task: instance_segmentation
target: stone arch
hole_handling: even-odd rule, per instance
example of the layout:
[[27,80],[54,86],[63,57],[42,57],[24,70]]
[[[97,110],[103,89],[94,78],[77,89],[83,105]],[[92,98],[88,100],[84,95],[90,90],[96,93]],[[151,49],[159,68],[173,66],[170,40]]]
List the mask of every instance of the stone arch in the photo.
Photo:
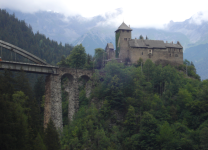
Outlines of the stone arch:
[[84,89],[86,93],[86,97],[89,98],[91,91],[91,83],[87,81],[90,81],[90,77],[86,75],[82,75],[81,77],[80,75],[79,82],[79,89],[82,89],[80,90]]
[[71,120],[74,114],[75,110],[75,96],[76,94],[74,86],[74,79],[73,75],[69,74],[70,73],[66,73],[61,76],[61,95],[62,107],[62,111],[63,125],[64,125],[68,124],[69,120]]
[[90,77],[86,75],[83,75],[79,77],[80,82],[82,80],[84,82],[88,82],[90,79]]
[[83,79],[85,81],[90,81],[85,84],[85,89],[89,89],[86,92],[86,96],[91,92],[91,88],[92,86],[90,78],[92,77],[93,72],[90,70],[85,70],[77,69],[77,70],[70,68],[61,68],[57,69],[57,74],[52,74],[47,76],[46,79],[45,87],[46,91],[45,93],[44,118],[44,128],[46,128],[48,123],[51,118],[56,128],[61,130],[63,129],[62,108],[62,99],[61,92],[62,87],[61,80],[63,83],[63,79],[66,77],[67,78],[65,90],[69,93],[68,100],[69,104],[68,105],[68,121],[73,120],[73,117],[79,108],[79,89],[78,91],[79,78]]

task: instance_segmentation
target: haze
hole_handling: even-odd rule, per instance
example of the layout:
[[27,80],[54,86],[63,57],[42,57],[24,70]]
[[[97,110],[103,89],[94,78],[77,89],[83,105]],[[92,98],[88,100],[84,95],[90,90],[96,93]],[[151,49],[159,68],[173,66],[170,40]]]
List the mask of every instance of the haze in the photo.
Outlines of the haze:
[[172,20],[175,22],[183,21],[192,17],[192,23],[196,23],[199,24],[203,21],[208,21],[208,1],[202,0],[193,1],[183,0],[173,0],[175,1],[167,0],[145,0],[141,1],[135,0],[114,0],[116,1],[108,0],[103,1],[93,0],[78,0],[74,1],[62,0],[37,0],[33,1],[23,0],[0,0],[0,9],[9,9],[21,11],[27,13],[34,13],[38,11],[52,11],[60,13],[65,15],[66,17],[80,15],[88,19],[93,17],[99,15],[106,17],[106,21],[102,23],[105,25],[112,25],[119,26],[123,21],[132,26],[130,27],[146,27],[163,28],[164,24],[168,24]]

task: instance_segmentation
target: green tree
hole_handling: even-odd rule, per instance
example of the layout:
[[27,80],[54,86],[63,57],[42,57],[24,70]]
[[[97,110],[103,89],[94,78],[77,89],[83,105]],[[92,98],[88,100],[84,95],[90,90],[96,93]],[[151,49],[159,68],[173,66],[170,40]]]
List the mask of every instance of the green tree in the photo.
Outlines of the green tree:
[[128,133],[129,132],[130,135],[133,135],[135,133],[136,125],[136,118],[135,111],[133,106],[129,106],[128,111],[126,115],[124,123],[125,127],[125,129]]
[[56,129],[52,120],[50,119],[49,123],[48,124],[46,129],[45,130],[44,142],[48,150],[60,150],[61,148],[59,137],[59,135]]
[[158,128],[156,119],[151,114],[147,112],[144,112],[143,117],[141,121],[141,126],[140,131],[139,138],[141,149],[157,149],[158,147],[157,141],[156,140],[156,136],[158,133],[157,127]]
[[66,60],[70,67],[78,69],[79,68],[83,68],[84,64],[85,66],[86,58],[86,54],[85,49],[82,45],[82,44],[75,46],[71,52],[72,53],[68,56],[67,56]]
[[101,69],[104,64],[104,62],[106,55],[104,49],[100,48],[96,48],[98,49],[95,49],[95,54],[94,58],[95,62],[95,66],[94,67],[98,69]]
[[203,150],[208,150],[208,142],[207,144],[208,138],[208,128],[206,127],[205,127],[201,130],[200,135],[200,140],[201,144],[200,145],[202,149]]
[[39,133],[38,134],[34,141],[34,145],[33,149],[36,150],[47,150],[42,138]]
[[140,39],[144,39],[144,38],[141,34],[139,38]]

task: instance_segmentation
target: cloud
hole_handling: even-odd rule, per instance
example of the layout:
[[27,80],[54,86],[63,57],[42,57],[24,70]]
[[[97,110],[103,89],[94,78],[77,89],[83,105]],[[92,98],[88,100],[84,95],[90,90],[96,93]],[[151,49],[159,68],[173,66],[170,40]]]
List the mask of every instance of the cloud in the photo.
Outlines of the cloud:
[[208,11],[204,11],[204,12],[201,11],[191,17],[190,21],[188,22],[190,23],[200,25],[204,22],[208,21]]
[[[123,21],[126,23],[131,25],[131,27],[144,27],[148,28],[152,27],[157,28],[164,28],[164,24],[167,24],[171,19],[175,22],[183,21],[189,18],[194,14],[200,11],[208,11],[208,1],[202,0],[193,1],[187,0],[173,0],[145,0],[141,1],[135,0],[79,0],[72,1],[66,0],[34,0],[30,1],[26,0],[0,0],[0,8],[8,8],[12,10],[16,10],[28,13],[34,13],[38,11],[47,11],[49,10],[63,14],[67,17],[80,15],[81,16],[89,19],[96,16],[101,15],[106,19],[105,24],[113,24],[117,25],[122,23]],[[193,17],[193,21],[199,24],[201,20],[206,20],[206,15],[198,17]]]

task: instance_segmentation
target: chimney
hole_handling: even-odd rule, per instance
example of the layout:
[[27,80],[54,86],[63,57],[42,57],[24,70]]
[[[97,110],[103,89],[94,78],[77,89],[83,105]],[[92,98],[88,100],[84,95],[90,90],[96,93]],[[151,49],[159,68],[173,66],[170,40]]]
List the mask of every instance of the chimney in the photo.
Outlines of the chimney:
[[129,26],[130,28],[130,25]]
[[136,36],[135,39],[137,39]]
[[165,42],[168,43],[168,41]]
[[172,43],[173,45],[173,40]]

